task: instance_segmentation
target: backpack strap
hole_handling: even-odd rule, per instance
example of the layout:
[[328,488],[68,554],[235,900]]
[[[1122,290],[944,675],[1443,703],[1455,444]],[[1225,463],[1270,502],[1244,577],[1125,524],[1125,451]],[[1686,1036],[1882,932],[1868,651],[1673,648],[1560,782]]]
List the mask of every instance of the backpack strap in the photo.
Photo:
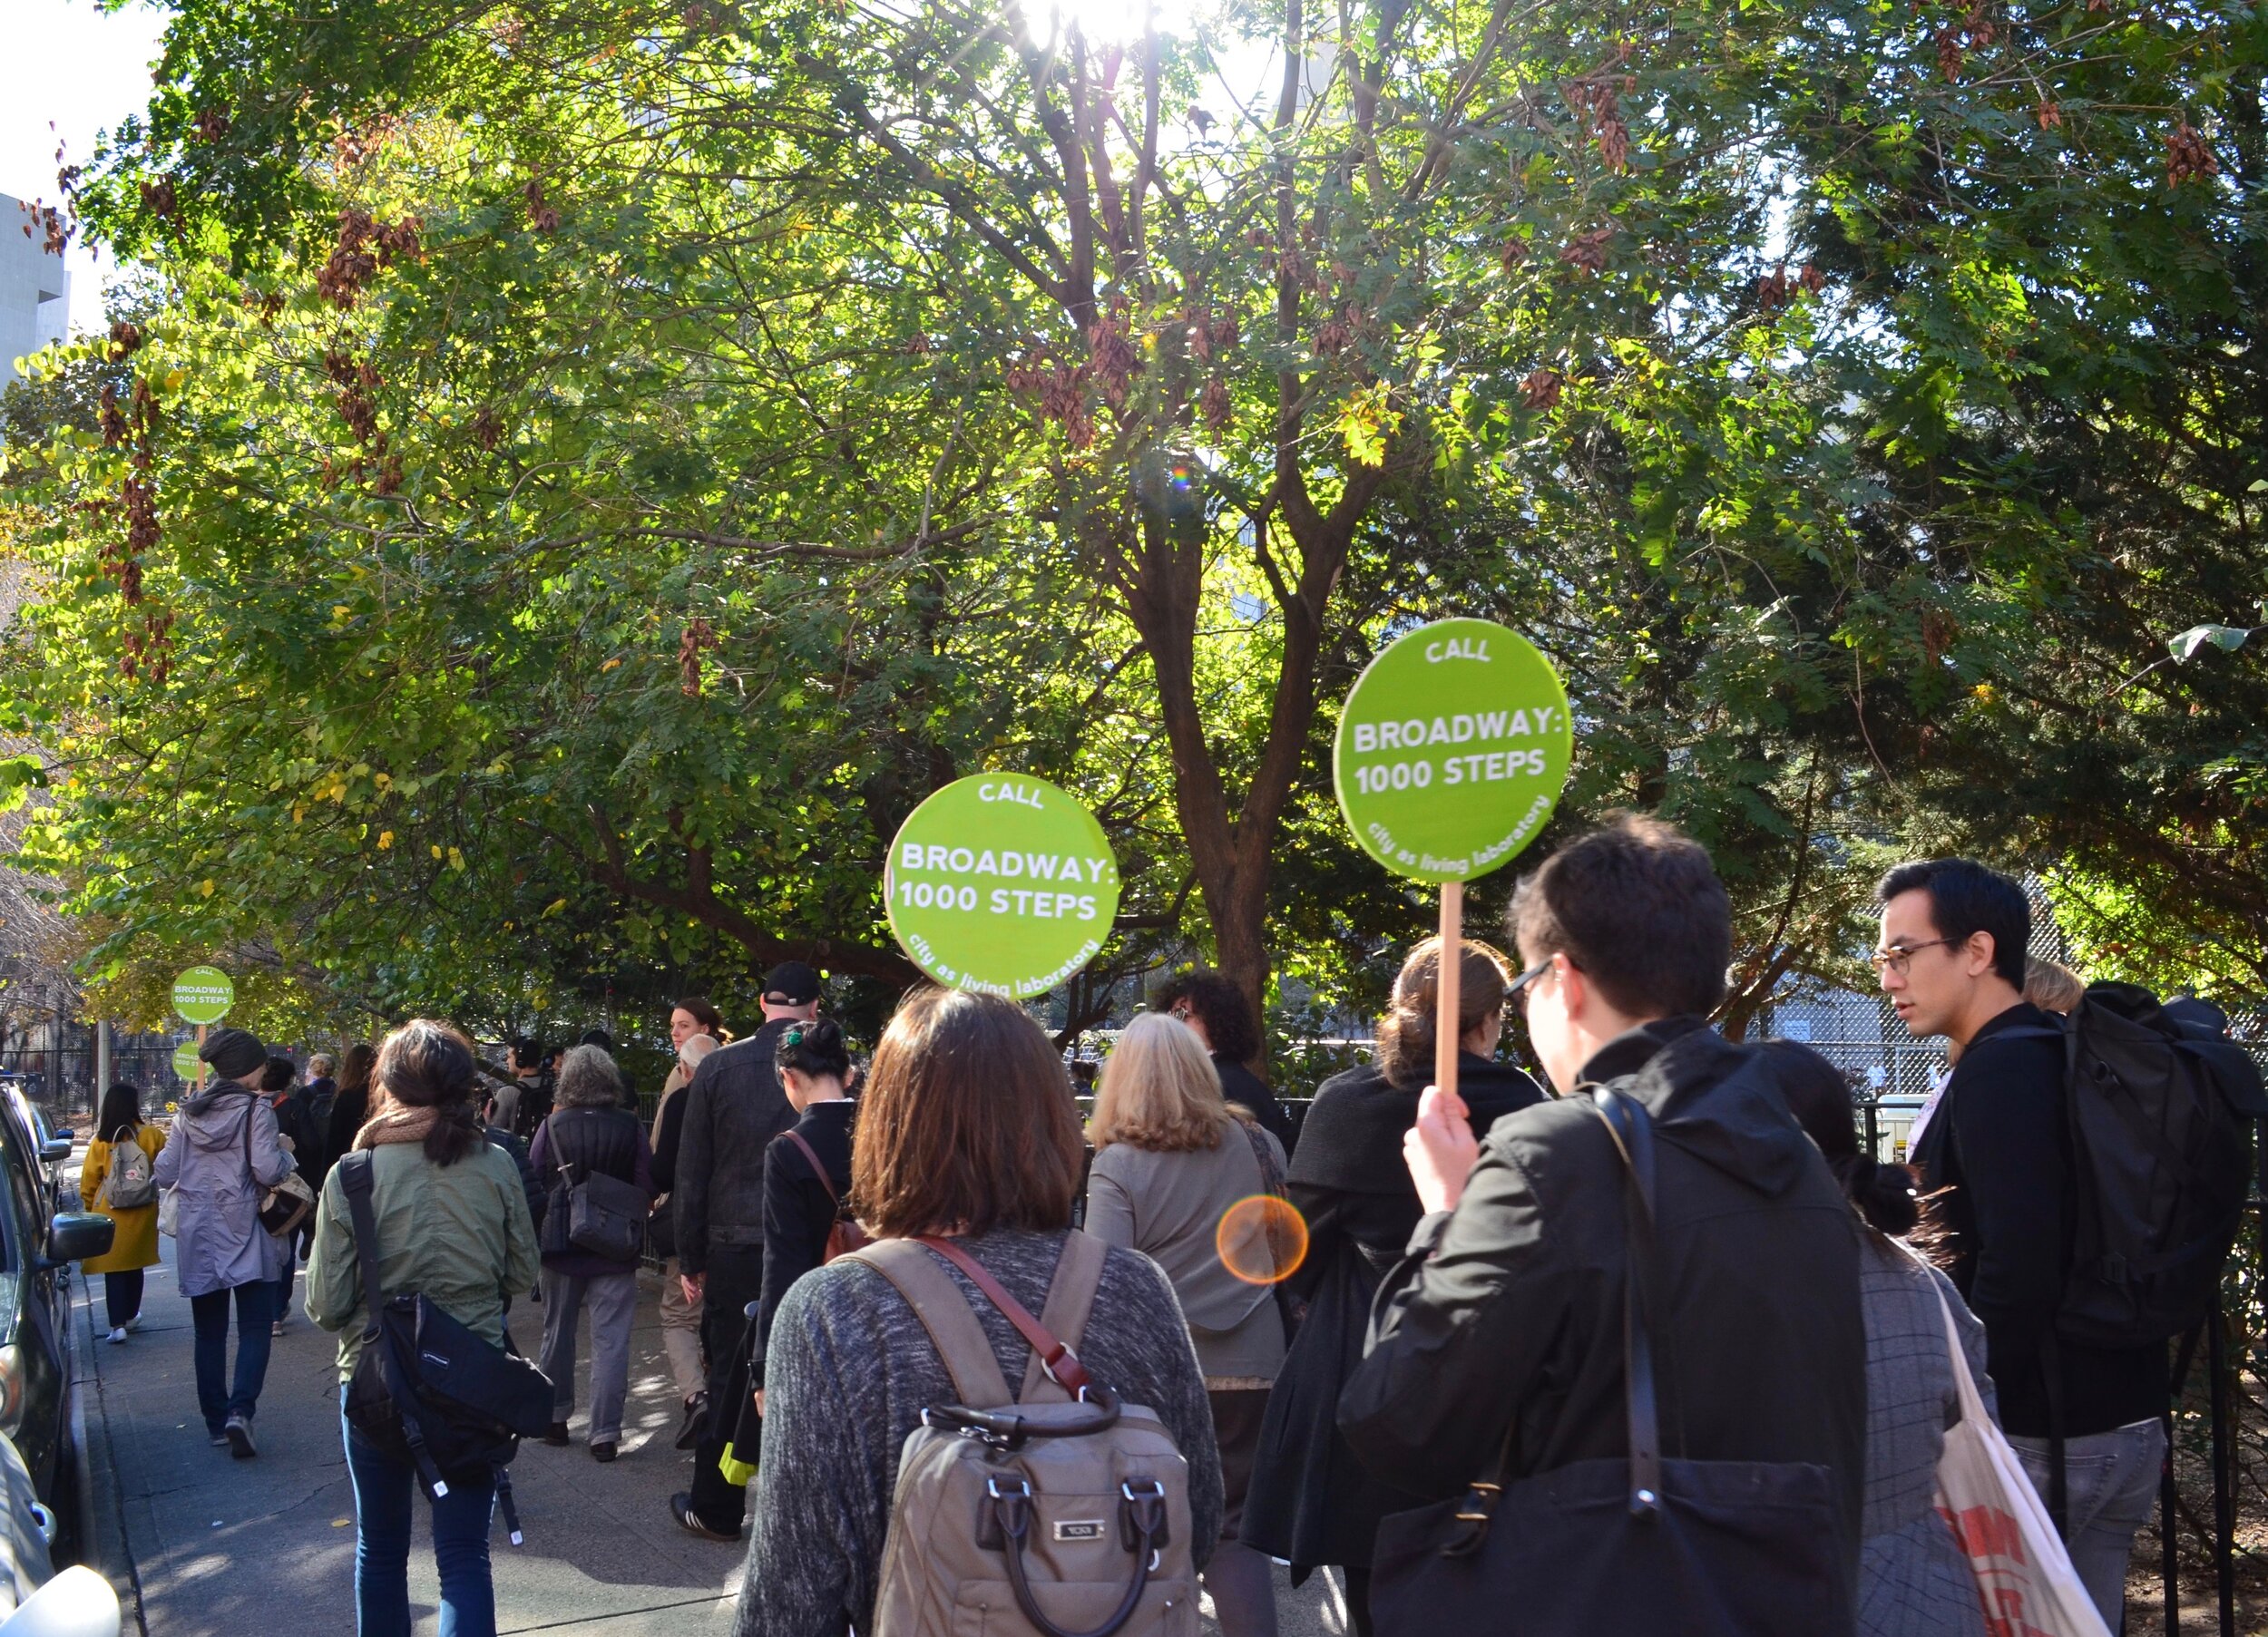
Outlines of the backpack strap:
[[380,1280],[373,1198],[373,1155],[370,1150],[356,1150],[341,1159],[336,1167],[347,1202],[354,1231],[367,1321],[363,1338],[366,1348],[376,1340],[379,1328],[379,1311],[385,1299]]
[[[1040,1320],[1041,1330],[1058,1340],[1073,1364],[1096,1296],[1109,1249],[1104,1242],[1075,1230],[1067,1236]],[[1018,1399],[1019,1403],[1045,1402],[1056,1398],[1070,1400],[1074,1398],[1044,1366],[1040,1351],[1035,1350],[1028,1362]]]
[[1005,1377],[968,1300],[934,1257],[914,1240],[892,1238],[876,1241],[839,1260],[861,1260],[896,1288],[924,1326],[953,1381],[961,1403],[973,1409],[1002,1408],[1012,1402]]

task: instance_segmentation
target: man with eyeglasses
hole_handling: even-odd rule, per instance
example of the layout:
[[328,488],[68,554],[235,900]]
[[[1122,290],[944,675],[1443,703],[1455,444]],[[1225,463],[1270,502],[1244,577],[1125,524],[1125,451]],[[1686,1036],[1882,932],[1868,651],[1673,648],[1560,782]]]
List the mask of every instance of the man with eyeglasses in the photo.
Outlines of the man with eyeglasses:
[[2158,1484],[2168,1372],[2164,1346],[2104,1350],[2059,1339],[2055,1332],[2073,1247],[2075,1183],[2067,1116],[2066,1049],[2058,1019],[2024,1000],[2030,905],[2018,882],[1965,858],[1901,864],[1880,882],[1881,931],[1872,961],[1896,1013],[1916,1038],[1944,1037],[1960,1057],[1909,1154],[1929,1191],[1946,1190],[1934,1207],[1953,1262],[1948,1271],[1985,1328],[2001,1422],[2040,1495],[2054,1504],[2053,1439],[2059,1429],[2065,1448],[2065,1532],[2075,1567],[2112,1631],[2119,1630],[2126,1564],[2135,1534],[2148,1518]]

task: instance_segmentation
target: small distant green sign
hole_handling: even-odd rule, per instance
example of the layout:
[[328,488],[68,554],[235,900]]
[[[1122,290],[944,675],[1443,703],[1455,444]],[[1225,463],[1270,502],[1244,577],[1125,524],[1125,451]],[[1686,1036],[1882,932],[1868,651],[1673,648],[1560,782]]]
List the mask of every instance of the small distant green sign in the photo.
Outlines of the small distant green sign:
[[1057,988],[1091,960],[1112,926],[1119,894],[1119,874],[1100,825],[1079,801],[1048,781],[1016,773],[965,777],[934,794],[909,816],[891,845],[885,882],[890,922],[899,942],[922,970],[943,984],[1027,999]]
[[176,1012],[190,1023],[201,1026],[220,1022],[232,1007],[235,997],[232,980],[219,969],[210,966],[196,966],[182,971],[174,981],[171,999]]
[[1387,869],[1402,876],[1434,882],[1471,880],[1508,863],[1539,833],[1559,799],[1571,765],[1572,734],[1566,692],[1548,661],[1520,635],[1492,622],[1458,618],[1407,632],[1380,653],[1357,680],[1341,716],[1334,753],[1334,783],[1343,811],[1359,844]]
[[177,1047],[172,1058],[172,1066],[177,1077],[192,1085],[198,1082],[202,1066],[199,1057],[197,1043],[192,1040],[184,1042]]

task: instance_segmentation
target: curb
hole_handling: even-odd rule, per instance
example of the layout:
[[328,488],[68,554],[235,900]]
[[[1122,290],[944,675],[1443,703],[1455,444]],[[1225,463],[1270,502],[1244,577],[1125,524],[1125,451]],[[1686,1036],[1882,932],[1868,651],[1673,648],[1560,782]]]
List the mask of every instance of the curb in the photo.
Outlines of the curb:
[[75,1520],[81,1561],[103,1574],[119,1593],[122,1613],[139,1637],[149,1637],[142,1592],[126,1525],[122,1484],[111,1450],[106,1413],[89,1418],[86,1405],[90,1391],[100,1400],[102,1381],[93,1332],[95,1291],[83,1271],[74,1268],[76,1292],[71,1303],[69,1332],[72,1391],[71,1437],[76,1469]]

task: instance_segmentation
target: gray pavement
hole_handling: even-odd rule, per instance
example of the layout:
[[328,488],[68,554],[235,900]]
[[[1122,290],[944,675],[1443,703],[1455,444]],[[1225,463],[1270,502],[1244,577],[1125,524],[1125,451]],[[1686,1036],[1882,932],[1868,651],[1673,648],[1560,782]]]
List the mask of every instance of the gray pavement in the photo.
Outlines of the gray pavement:
[[[353,1637],[354,1507],[341,1447],[333,1339],[298,1314],[275,1346],[257,1421],[260,1455],[246,1462],[209,1446],[196,1408],[189,1306],[174,1284],[171,1240],[161,1240],[169,1262],[150,1271],[142,1326],[123,1346],[104,1343],[100,1279],[74,1279],[73,1308],[96,1540],[93,1560],[114,1582],[144,1637],[217,1637],[281,1631],[288,1637]],[[631,1389],[620,1460],[601,1467],[580,1442],[566,1450],[526,1444],[512,1472],[527,1544],[513,1549],[498,1528],[493,1546],[500,1632],[707,1637],[730,1631],[745,1551],[687,1535],[669,1520],[667,1497],[687,1483],[689,1457],[671,1447],[679,1410],[660,1346],[653,1281],[646,1279],[633,1341]],[[1336,1591],[1321,1574],[1294,1593],[1278,1574],[1283,1637],[1338,1637],[1346,1630]],[[410,1593],[420,1634],[437,1630],[436,1591],[423,1504],[410,1562]],[[512,1328],[523,1349],[533,1353],[541,1309],[515,1308]]]

